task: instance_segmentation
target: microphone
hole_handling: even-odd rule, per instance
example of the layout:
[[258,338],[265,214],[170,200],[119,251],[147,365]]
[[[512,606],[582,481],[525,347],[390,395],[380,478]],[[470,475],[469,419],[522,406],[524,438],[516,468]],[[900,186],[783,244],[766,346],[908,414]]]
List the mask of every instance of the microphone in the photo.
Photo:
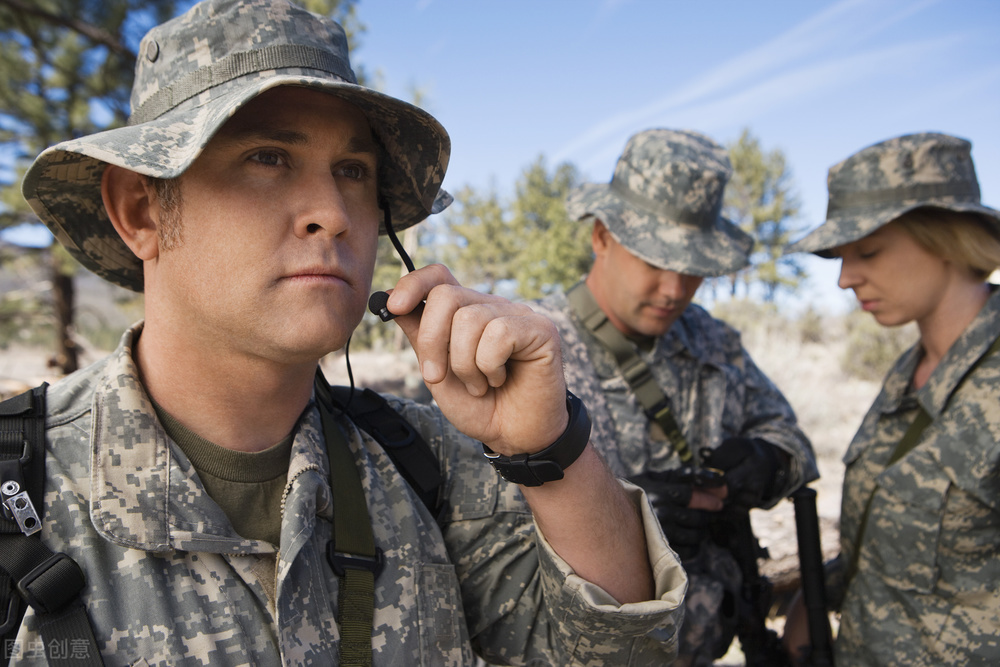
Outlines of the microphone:
[[368,308],[371,313],[377,316],[384,322],[390,321],[397,316],[386,309],[387,303],[389,296],[387,292],[383,291],[377,291],[372,293],[368,301]]

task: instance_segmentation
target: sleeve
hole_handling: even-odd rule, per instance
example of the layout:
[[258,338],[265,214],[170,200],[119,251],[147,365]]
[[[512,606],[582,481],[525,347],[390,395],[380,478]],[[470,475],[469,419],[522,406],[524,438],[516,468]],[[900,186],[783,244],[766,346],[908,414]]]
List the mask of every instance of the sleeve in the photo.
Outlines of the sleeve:
[[769,507],[801,486],[819,477],[814,451],[808,438],[798,425],[793,409],[776,385],[760,370],[745,349],[740,347],[741,363],[744,373],[743,381],[745,386],[743,412],[743,422],[739,436],[751,438],[759,438],[779,448],[790,456],[790,466],[784,487]]
[[433,411],[435,424],[428,422],[429,411],[418,416],[422,432],[439,454],[445,478],[444,505],[439,523],[459,580],[466,619],[475,652],[493,664],[606,664],[625,665],[670,664],[676,655],[678,627],[681,623],[687,579],[675,554],[670,549],[642,490],[628,485],[630,496],[641,510],[656,587],[656,600],[620,605],[601,588],[580,578],[556,555],[539,532],[518,487],[501,479],[485,461],[479,444],[456,431],[437,411]]

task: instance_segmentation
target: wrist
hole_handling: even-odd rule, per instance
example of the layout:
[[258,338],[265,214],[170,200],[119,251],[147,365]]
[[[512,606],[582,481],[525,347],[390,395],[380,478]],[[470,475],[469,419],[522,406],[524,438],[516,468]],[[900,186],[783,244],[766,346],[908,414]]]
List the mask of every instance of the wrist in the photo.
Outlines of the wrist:
[[585,406],[579,398],[567,391],[566,405],[569,417],[566,428],[556,441],[542,450],[529,454],[517,454],[513,456],[506,456],[495,452],[483,443],[484,454],[494,468],[505,480],[526,486],[539,486],[543,483],[562,479],[566,468],[578,459],[588,444],[591,428],[591,423]]

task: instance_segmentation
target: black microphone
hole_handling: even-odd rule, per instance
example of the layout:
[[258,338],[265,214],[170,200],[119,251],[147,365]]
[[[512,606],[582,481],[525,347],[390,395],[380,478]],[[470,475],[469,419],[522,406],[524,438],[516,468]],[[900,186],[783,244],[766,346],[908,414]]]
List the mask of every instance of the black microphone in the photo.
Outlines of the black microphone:
[[368,308],[372,314],[376,315],[384,322],[390,321],[397,316],[386,309],[387,303],[389,296],[387,292],[383,291],[377,291],[372,293],[368,301]]

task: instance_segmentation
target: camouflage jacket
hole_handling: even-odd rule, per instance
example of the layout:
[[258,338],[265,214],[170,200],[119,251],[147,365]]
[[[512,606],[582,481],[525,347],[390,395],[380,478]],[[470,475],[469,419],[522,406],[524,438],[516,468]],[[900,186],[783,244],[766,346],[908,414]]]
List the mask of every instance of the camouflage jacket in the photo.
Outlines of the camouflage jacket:
[[[739,333],[691,303],[667,333],[657,339],[651,353],[641,353],[670,402],[671,411],[695,455],[703,448],[716,448],[725,438],[738,436],[763,439],[790,454],[792,464],[783,495],[818,477],[812,445],[798,426],[792,409],[775,385],[757,367],[741,344]],[[594,425],[595,442],[607,443],[602,452],[615,474],[627,476],[679,467],[680,460],[669,441],[653,428],[610,353],[578,320],[563,293],[556,293],[531,306],[550,317],[560,330],[567,381],[571,390],[587,402]]]
[[[332,516],[326,449],[315,404],[308,405],[294,433],[276,572],[271,544],[241,538],[206,491],[183,453],[165,434],[141,384],[130,350],[138,327],[126,333],[116,354],[53,385],[48,392],[46,487],[43,540],[52,550],[65,552],[80,564],[88,578],[83,597],[107,665],[334,665],[338,663],[337,580],[326,561]],[[384,550],[385,566],[376,582],[373,642],[374,665],[471,665],[474,649],[496,664],[669,664],[676,649],[675,631],[686,579],[640,492],[632,494],[642,511],[658,599],[620,606],[604,591],[575,575],[540,536],[518,489],[498,478],[473,441],[454,430],[434,407],[394,400],[392,404],[419,430],[438,455],[446,479],[442,517],[436,521],[406,484],[380,446],[345,418],[338,418],[361,470],[377,545]],[[37,621],[30,609],[19,632],[13,665],[42,664],[47,650],[36,631]]]
[[[953,345],[921,390],[912,391],[911,379],[921,356],[919,344],[904,354],[889,373],[881,391],[844,456],[846,466],[841,517],[842,558],[847,562],[859,547],[856,542],[865,504],[875,489],[855,575],[844,595],[839,635],[835,647],[838,665],[1000,665],[1000,380],[1000,352],[986,357],[971,374],[966,375],[1000,333],[1000,290],[996,290],[981,312]],[[914,449],[892,466],[884,465],[916,416],[918,402],[933,419]]]

